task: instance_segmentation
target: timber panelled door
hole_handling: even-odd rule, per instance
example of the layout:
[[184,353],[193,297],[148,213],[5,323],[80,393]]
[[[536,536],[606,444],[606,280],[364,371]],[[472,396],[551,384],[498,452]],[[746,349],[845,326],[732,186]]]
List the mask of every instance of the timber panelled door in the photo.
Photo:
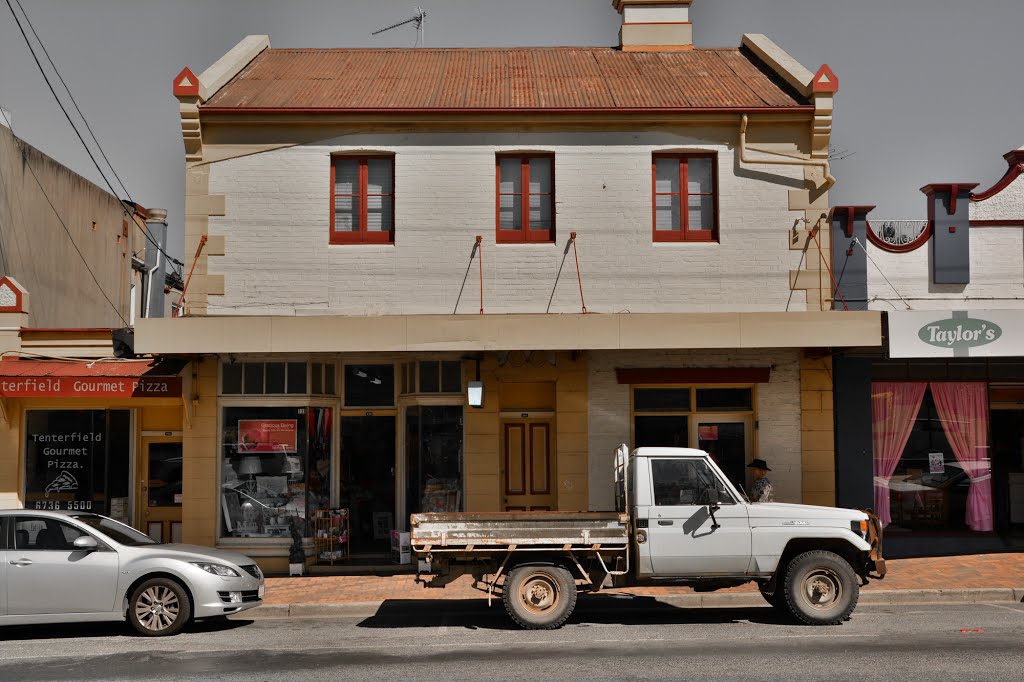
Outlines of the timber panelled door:
[[139,492],[138,497],[140,510],[138,528],[158,542],[169,543],[181,543],[182,527],[182,442],[180,438],[166,437],[144,437],[142,443],[142,456],[140,460]]
[[504,507],[505,511],[537,511],[552,510],[556,508],[556,492],[554,486],[553,428],[551,420],[518,420],[503,422]]

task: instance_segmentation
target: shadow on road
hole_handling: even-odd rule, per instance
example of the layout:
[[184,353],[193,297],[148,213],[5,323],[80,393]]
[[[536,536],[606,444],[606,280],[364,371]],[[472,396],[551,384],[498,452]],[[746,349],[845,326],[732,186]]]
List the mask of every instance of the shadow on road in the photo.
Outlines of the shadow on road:
[[[39,625],[5,626],[0,628],[0,641],[40,640],[45,639],[65,639],[95,637],[117,637],[144,638],[126,622],[101,622],[99,623],[63,623]],[[180,634],[199,634],[228,631],[251,624],[252,620],[209,619],[202,621],[194,621],[185,627]]]
[[[723,624],[743,621],[752,623],[794,625],[794,621],[769,608],[682,608],[660,601],[653,597],[610,596],[590,596],[579,600],[576,609],[565,625],[586,626],[592,624],[640,625],[675,624]],[[511,630],[519,629],[508,617],[499,598],[489,609],[483,599],[459,600],[385,600],[374,615],[360,622],[359,627],[388,629],[438,627],[462,627],[470,629]]]

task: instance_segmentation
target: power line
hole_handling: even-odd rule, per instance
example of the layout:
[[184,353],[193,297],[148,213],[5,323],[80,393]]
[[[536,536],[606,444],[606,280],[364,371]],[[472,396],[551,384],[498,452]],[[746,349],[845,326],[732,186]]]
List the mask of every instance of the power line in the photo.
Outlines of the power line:
[[42,50],[57,77],[67,93],[75,109],[85,125],[92,139],[114,177],[130,201],[135,203],[128,190],[105,153],[99,141],[95,135],[88,121],[63,78],[31,21],[19,0],[15,0],[25,19],[32,33]]
[[[87,153],[112,195],[117,198],[122,210],[133,224],[142,232],[148,242],[170,262],[183,267],[184,263],[168,255],[143,227],[136,222],[135,215],[131,214],[120,200],[116,192],[93,153],[75,124],[52,84],[43,67],[10,0],[5,1],[39,70],[56,101]],[[25,15],[26,22],[29,22],[27,14],[19,2],[19,7]],[[53,71],[57,71],[55,64]]]
[[16,135],[10,120],[1,108],[0,113],[5,119],[15,141],[21,151],[23,159],[40,190],[82,261],[101,294],[115,312],[125,326],[131,326],[104,290],[96,275],[90,266],[88,261],[77,245],[69,229],[51,200],[30,162],[21,140]]

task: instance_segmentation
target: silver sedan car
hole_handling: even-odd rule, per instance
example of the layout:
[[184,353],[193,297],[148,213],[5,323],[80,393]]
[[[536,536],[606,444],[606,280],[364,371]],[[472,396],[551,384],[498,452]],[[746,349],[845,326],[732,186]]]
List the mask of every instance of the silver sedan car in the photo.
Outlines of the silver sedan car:
[[261,605],[264,594],[264,577],[256,564],[243,554],[181,544],[160,544],[134,529],[112,519],[92,513],[15,510],[0,510],[0,625],[128,620],[139,633],[148,636],[174,635],[191,620],[222,617]]

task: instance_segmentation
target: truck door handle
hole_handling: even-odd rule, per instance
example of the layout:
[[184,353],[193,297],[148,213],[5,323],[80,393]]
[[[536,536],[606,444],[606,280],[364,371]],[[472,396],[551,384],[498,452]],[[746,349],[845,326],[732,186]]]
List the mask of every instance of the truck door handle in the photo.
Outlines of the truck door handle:
[[16,560],[11,560],[9,563],[14,566],[24,567],[25,566],[30,566],[33,562],[29,559],[23,558]]
[[669,526],[673,525],[674,522],[671,520],[659,520],[658,523],[661,526]]

